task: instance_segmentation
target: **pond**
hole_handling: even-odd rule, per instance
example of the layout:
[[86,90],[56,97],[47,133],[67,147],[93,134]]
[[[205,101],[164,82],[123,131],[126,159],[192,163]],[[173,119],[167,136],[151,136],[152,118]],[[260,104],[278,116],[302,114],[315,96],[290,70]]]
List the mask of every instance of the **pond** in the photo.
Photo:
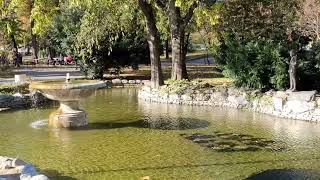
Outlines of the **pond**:
[[54,179],[142,179],[211,179],[244,179],[254,174],[268,170],[283,169],[301,169],[316,172],[320,172],[320,124],[300,121],[282,119],[255,113],[224,108],[183,106],[152,103],[137,100],[137,88],[115,88],[111,89],[99,90],[92,96],[82,103],[88,113],[89,121],[89,127],[74,129],[54,129],[40,125],[58,105],[39,109],[6,112],[0,114],[0,155],[18,157],[32,163],[43,173]]

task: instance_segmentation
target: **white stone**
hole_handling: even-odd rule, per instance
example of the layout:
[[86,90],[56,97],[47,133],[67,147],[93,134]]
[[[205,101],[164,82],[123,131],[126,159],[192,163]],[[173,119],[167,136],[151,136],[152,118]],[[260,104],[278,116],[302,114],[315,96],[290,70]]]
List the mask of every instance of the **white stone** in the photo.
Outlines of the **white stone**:
[[212,100],[223,101],[225,101],[227,97],[225,93],[221,92],[214,92],[212,95]]
[[185,94],[181,96],[181,99],[184,101],[192,101],[192,99],[193,99],[191,95],[187,95]]
[[316,103],[314,102],[310,102],[294,100],[292,101],[287,101],[284,107],[285,108],[284,111],[296,113],[302,113],[313,110],[316,108]]
[[50,179],[46,176],[41,174],[39,175],[34,176],[30,179],[33,180],[48,180]]
[[137,84],[141,84],[142,81],[140,80],[135,80]]
[[314,109],[313,113],[315,116],[320,116],[320,108],[315,108],[315,111]]
[[16,93],[12,96],[17,97],[23,98],[22,97],[24,96],[20,93]]
[[170,101],[176,101],[180,100],[180,98],[178,94],[170,94],[169,97]]
[[284,91],[278,91],[275,93],[275,97],[282,98],[282,99],[286,99],[287,97],[287,93]]
[[137,82],[134,80],[129,80],[129,82],[128,80],[129,84],[135,84]]
[[249,103],[248,102],[245,98],[246,97],[241,96],[237,96],[234,95],[230,96],[227,98],[228,102],[229,102],[233,105],[232,106],[236,107],[241,106],[245,106]]
[[283,98],[281,97],[272,97],[273,102],[273,106],[276,111],[282,111],[283,110],[284,102]]
[[146,86],[151,86],[151,81],[149,80],[143,80],[142,83],[143,84]]
[[301,101],[309,101],[307,102],[313,101],[315,100],[315,96],[317,92],[318,91],[300,91],[296,92],[290,92],[288,98],[288,100],[292,101],[296,100]]
[[128,84],[128,80],[124,79],[120,81],[124,84]]
[[315,100],[316,104],[317,102],[317,107],[320,107],[320,98],[318,97],[316,97]]
[[14,76],[15,82],[15,83],[20,84],[26,83],[27,79],[27,78],[26,74],[19,74],[21,75],[16,75]]
[[113,79],[112,82],[112,84],[122,84],[121,80],[119,79]]

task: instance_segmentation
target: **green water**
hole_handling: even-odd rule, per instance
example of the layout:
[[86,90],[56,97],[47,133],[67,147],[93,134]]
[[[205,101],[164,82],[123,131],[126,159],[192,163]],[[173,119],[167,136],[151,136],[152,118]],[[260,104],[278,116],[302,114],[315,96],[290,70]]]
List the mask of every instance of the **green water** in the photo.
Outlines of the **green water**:
[[[41,172],[45,173],[54,179],[140,179],[148,175],[150,179],[243,179],[255,173],[270,169],[296,168],[301,169],[309,169],[320,171],[320,125],[313,123],[281,119],[249,112],[208,107],[198,107],[143,103],[137,99],[137,89],[130,89],[117,89],[99,90],[87,100],[83,104],[89,115],[89,127],[85,128],[68,130],[64,129],[59,130],[46,127],[33,128],[29,125],[34,121],[46,119],[50,113],[58,107],[53,107],[37,110],[24,110],[0,114],[0,155],[4,155],[21,158],[36,165]],[[212,134],[217,131],[227,133],[240,133],[281,142],[287,146],[285,151],[268,151],[264,150],[247,152],[218,152],[195,143],[184,138],[179,134],[190,134],[197,133]]]

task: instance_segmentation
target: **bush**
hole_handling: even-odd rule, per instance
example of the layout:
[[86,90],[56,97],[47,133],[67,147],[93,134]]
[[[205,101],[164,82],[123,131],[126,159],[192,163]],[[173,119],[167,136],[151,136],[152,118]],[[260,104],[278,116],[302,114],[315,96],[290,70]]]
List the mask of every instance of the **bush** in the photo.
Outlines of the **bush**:
[[241,43],[241,40],[235,38],[230,38],[230,40],[225,41],[225,44],[221,46],[221,50],[217,58],[217,62],[224,67],[224,74],[235,79],[235,86],[243,86],[248,88],[259,89],[268,89],[273,88],[278,89],[282,89],[286,87],[287,75],[285,59],[281,55],[281,46],[273,41],[261,39],[256,41],[250,41],[246,43]]

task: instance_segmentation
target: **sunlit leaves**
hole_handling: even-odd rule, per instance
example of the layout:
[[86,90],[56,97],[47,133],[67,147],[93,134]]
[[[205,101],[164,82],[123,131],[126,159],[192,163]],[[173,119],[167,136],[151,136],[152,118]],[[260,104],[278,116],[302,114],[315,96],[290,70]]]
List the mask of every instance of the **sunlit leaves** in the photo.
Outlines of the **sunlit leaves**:
[[52,21],[54,16],[59,10],[59,1],[57,0],[34,0],[34,7],[32,10],[32,18],[36,21],[35,25],[33,29],[34,32],[40,35],[44,35],[47,31],[52,25]]

